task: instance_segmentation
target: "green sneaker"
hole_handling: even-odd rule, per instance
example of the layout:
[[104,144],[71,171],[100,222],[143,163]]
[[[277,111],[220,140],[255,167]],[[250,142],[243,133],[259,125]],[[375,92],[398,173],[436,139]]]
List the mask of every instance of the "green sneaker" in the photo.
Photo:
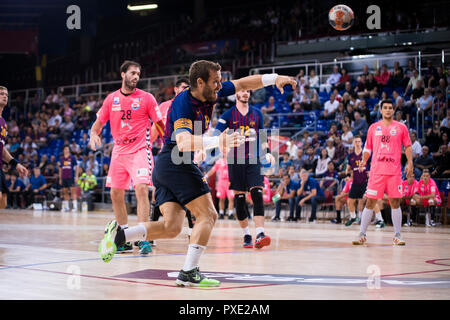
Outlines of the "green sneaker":
[[220,285],[220,281],[213,279],[206,278],[206,277],[201,274],[198,267],[189,271],[185,271],[181,270],[175,283],[179,286],[202,287],[217,287]]
[[117,253],[118,254],[120,254],[128,252],[132,252],[133,250],[133,246],[131,242],[127,242],[117,248]]
[[385,224],[383,220],[379,220],[378,222],[377,220],[376,227],[377,228],[379,228],[380,229],[385,227]]
[[358,219],[356,218],[352,218],[348,220],[345,224],[345,226],[349,226],[358,221]]
[[114,241],[118,226],[117,222],[114,220],[110,222],[109,222],[105,230],[105,234],[99,245],[98,250],[103,261],[107,262],[111,261],[117,249],[117,247]]
[[147,254],[152,252],[152,247],[149,241],[139,241],[139,245],[138,245],[140,250],[140,254]]

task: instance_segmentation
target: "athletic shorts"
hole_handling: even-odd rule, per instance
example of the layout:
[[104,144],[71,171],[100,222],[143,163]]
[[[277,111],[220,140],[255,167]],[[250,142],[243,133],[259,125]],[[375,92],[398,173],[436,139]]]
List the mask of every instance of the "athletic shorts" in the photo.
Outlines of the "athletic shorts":
[[261,173],[261,164],[228,164],[229,179],[230,183],[229,189],[233,190],[246,192],[255,187],[264,187],[264,177]]
[[229,188],[229,182],[227,181],[225,182],[219,182],[217,185],[216,190],[216,194],[217,198],[222,199],[228,198],[232,198],[234,197],[234,193],[232,189],[231,191]]
[[158,156],[155,164],[155,168],[152,179],[156,190],[155,192],[156,206],[159,206],[166,202],[175,202],[183,206],[195,199],[210,192],[210,189],[207,183],[207,181],[200,169],[194,164],[187,164],[183,163],[179,164],[174,164],[171,158],[172,149],[165,146],[162,151]]
[[106,187],[121,189],[129,189],[131,181],[134,187],[139,184],[144,184],[151,185],[152,183],[151,177],[153,165],[153,158],[152,154],[147,152],[147,148],[142,148],[135,153],[129,154],[117,154],[113,153],[111,160],[106,183]]
[[348,198],[353,199],[361,199],[364,197],[366,190],[367,186],[366,182],[365,184],[358,184],[352,183],[351,187],[349,191]]
[[62,188],[70,188],[74,186],[74,180],[73,178],[69,178],[67,179],[62,179]]
[[9,192],[9,190],[6,184],[6,180],[5,175],[2,169],[0,169],[0,191],[4,194],[10,193]]
[[386,193],[389,198],[403,198],[402,189],[402,182],[401,175],[387,175],[371,174],[369,177],[366,194],[367,198],[374,199],[382,199],[385,193]]

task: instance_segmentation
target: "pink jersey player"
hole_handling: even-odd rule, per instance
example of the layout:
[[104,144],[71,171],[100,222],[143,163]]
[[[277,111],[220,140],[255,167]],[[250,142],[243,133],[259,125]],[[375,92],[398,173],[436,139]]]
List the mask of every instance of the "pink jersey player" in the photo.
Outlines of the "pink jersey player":
[[228,166],[227,162],[225,158],[220,158],[222,159],[217,160],[213,167],[211,169],[210,174],[217,172],[218,173],[218,177],[216,185],[216,194],[217,198],[222,199],[226,198],[231,199],[234,197],[234,192],[229,189],[229,185]]
[[422,204],[423,206],[436,205],[440,205],[442,201],[439,192],[436,182],[431,178],[429,178],[428,182],[426,185],[424,180],[422,178],[418,183],[417,188],[415,192],[417,194],[420,196],[426,196],[435,193],[434,202],[433,199],[422,199]]
[[[403,197],[411,198],[416,192],[418,185],[418,180],[417,182],[414,178],[413,181],[410,185],[407,179],[402,182],[402,185]],[[410,202],[409,199],[405,199],[406,206],[407,204],[408,206]]]
[[348,199],[348,195],[350,191],[353,181],[351,178],[349,181],[347,181],[342,191],[342,193],[346,193],[347,194],[345,198],[347,201]]
[[401,163],[402,147],[406,147],[411,146],[411,143],[407,127],[400,122],[394,121],[386,127],[381,120],[371,125],[368,130],[364,152],[372,153],[371,165],[369,179],[366,194],[368,198],[375,199],[382,199],[385,192],[391,198],[402,198],[403,194],[402,190],[401,167]]
[[108,174],[106,186],[109,187],[123,189],[128,189],[130,185],[130,178],[134,187],[138,184],[146,184],[151,185],[151,174],[153,166],[153,159],[151,151],[152,144],[150,136],[150,131],[151,125],[149,116],[162,136],[164,129],[164,124],[162,120],[162,116],[155,99],[152,94],[136,88],[132,94],[124,95],[119,89],[107,96],[101,108],[97,114],[97,118],[100,123],[104,125],[109,120],[112,134],[114,141],[114,146],[111,159],[111,165]]

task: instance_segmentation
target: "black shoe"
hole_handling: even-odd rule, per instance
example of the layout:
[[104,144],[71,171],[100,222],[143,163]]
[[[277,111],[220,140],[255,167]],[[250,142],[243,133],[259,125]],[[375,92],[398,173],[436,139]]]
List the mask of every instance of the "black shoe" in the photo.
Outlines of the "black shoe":
[[276,216],[275,215],[272,219],[272,221],[280,221],[280,217]]
[[309,222],[315,222],[316,219],[314,218],[309,218]]
[[219,214],[219,220],[224,220],[224,214]]
[[296,217],[292,219],[293,222],[297,222],[298,220],[298,218]]
[[244,235],[244,240],[243,247],[246,248],[253,248],[252,236],[250,235]]
[[336,224],[341,224],[342,223],[341,219],[333,219],[329,222]]
[[220,285],[220,281],[213,279],[209,279],[204,276],[200,273],[198,268],[195,268],[189,271],[180,270],[176,283],[179,286],[203,287],[217,287]]
[[228,220],[235,220],[236,219],[233,214],[229,215],[228,216]]
[[294,221],[294,218],[290,216],[289,216],[286,221]]

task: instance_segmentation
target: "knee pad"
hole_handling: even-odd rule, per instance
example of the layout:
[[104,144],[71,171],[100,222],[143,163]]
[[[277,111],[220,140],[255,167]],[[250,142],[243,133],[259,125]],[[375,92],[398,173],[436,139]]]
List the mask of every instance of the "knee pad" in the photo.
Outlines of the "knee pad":
[[248,217],[246,209],[246,195],[244,194],[236,194],[235,196],[236,210],[236,214],[239,221],[243,221],[244,220]]
[[253,203],[254,211],[254,216],[264,216],[264,209],[263,196],[263,192],[262,188],[254,188],[250,191]]

